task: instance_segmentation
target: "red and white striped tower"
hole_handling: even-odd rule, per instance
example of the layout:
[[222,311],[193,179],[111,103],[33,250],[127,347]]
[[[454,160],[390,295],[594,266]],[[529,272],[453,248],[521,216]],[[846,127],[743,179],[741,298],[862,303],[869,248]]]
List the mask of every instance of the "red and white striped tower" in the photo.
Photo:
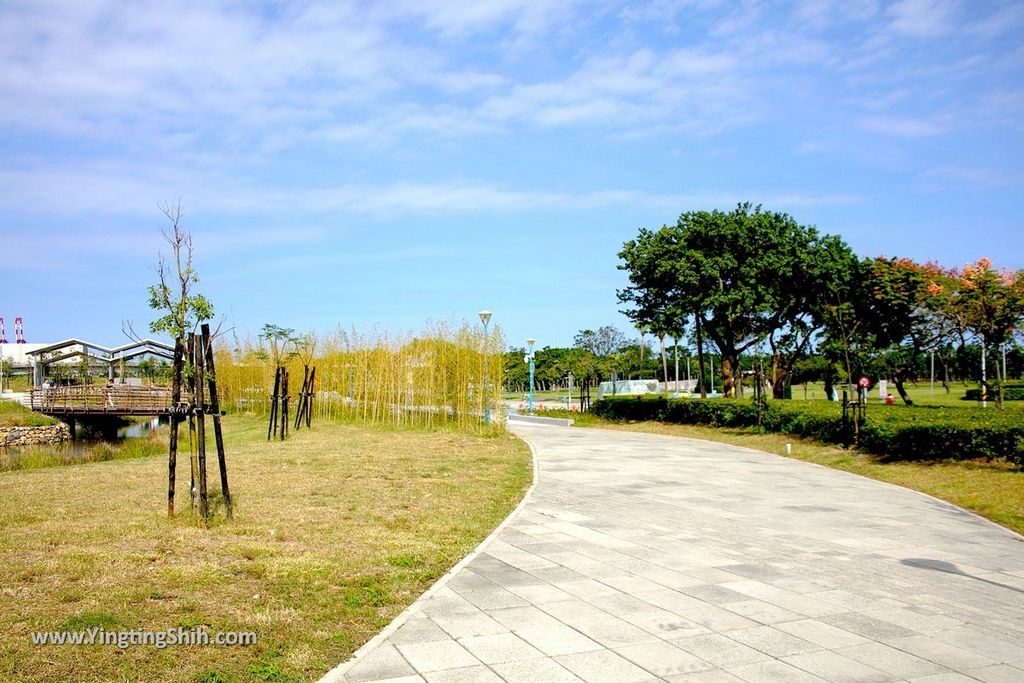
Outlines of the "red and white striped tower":
[[15,325],[16,343],[21,344],[26,343],[24,338],[22,322],[22,318],[20,316],[15,318]]

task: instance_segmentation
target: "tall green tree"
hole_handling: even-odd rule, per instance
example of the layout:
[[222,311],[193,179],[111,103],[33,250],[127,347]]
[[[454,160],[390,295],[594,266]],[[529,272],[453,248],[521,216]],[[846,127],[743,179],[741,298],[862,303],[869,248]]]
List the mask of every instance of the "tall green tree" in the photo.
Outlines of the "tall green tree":
[[[949,294],[947,310],[959,320],[980,339],[983,355],[989,347],[995,349],[1012,340],[1024,319],[1024,271],[996,270],[987,257],[950,272],[958,287]],[[994,364],[998,384],[997,403],[1003,405],[1005,379],[1002,375],[1000,363]]]
[[619,302],[630,305],[626,315],[645,320],[688,315],[694,318],[697,329],[719,349],[724,393],[733,397],[741,393],[739,355],[761,341],[769,343],[774,359],[773,394],[782,397],[795,361],[806,353],[814,333],[823,326],[823,302],[829,292],[845,289],[857,259],[840,237],[819,234],[814,227],[802,226],[786,213],[768,212],[744,202],[731,212],[703,211],[683,213],[675,225],[655,230],[641,229],[637,238],[624,244],[619,268],[628,272],[630,286],[618,292]]
[[594,355],[600,357],[611,355],[617,352],[628,344],[628,340],[622,332],[612,325],[601,326],[596,330],[587,329],[581,330],[574,337],[574,347],[590,351]]

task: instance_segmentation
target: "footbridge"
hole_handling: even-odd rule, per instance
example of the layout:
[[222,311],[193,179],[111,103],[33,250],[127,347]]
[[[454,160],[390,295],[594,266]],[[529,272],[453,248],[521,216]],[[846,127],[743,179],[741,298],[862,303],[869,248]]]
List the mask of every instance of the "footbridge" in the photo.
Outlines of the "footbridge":
[[147,387],[123,384],[108,385],[78,385],[55,387],[35,388],[30,393],[30,406],[32,410],[55,416],[66,417],[91,416],[158,416],[171,414],[173,407],[171,389],[163,387]]
[[[131,362],[143,356],[153,356],[167,360],[173,360],[174,347],[162,342],[150,339],[137,340],[121,346],[108,347],[74,337],[26,353],[32,364],[33,389],[29,392],[27,404],[32,410],[63,418],[98,416],[156,416],[170,414],[173,409],[171,388],[142,386],[126,382],[125,373]],[[106,384],[65,384],[67,375],[84,365],[90,375],[108,378]],[[51,387],[51,377],[57,378]]]

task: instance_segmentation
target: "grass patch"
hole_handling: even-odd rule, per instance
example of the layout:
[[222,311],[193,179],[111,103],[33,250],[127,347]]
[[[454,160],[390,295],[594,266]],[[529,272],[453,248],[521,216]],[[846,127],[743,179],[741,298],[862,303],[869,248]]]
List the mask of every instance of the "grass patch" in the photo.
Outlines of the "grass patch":
[[[577,426],[652,433],[722,442],[807,461],[895,484],[931,495],[977,513],[1016,532],[1024,534],[1024,475],[1011,464],[999,461],[888,461],[883,458],[791,435],[758,433],[748,429],[642,422],[613,422],[586,413],[573,415]],[[544,411],[542,415],[556,417],[568,416],[568,411]],[[785,445],[792,444],[792,453],[787,456]]]
[[17,426],[21,427],[32,426],[48,426],[60,423],[57,419],[30,410],[15,401],[0,398],[0,427],[6,427]]
[[[188,456],[178,459],[179,515],[166,518],[166,460],[158,457],[0,473],[0,565],[5,569],[0,598],[0,680],[70,680],[301,681],[315,679],[346,658],[483,539],[521,499],[531,476],[529,449],[512,435],[477,436],[442,431],[376,430],[325,423],[295,433],[285,442],[266,442],[263,419],[225,417],[230,477],[237,508],[232,523],[220,516],[207,531],[187,507]],[[212,631],[256,631],[260,643],[246,647],[131,647],[123,651],[109,646],[32,647],[30,633],[88,625],[120,630],[206,627]],[[211,489],[217,489],[215,465],[211,462]]]

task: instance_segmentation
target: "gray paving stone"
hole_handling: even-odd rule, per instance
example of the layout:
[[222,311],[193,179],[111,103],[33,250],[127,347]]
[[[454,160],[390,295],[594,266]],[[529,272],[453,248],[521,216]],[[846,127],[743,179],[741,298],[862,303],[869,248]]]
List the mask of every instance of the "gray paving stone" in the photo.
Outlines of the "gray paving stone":
[[431,614],[431,618],[434,622],[454,639],[477,635],[487,635],[508,632],[506,628],[482,611],[478,610],[472,612],[447,612],[439,611]]
[[778,660],[769,660],[730,668],[730,673],[749,683],[821,683],[826,680]]
[[552,659],[538,659],[493,665],[492,669],[502,678],[510,683],[578,683],[582,680]]
[[555,618],[535,606],[529,606],[498,609],[488,611],[488,615],[511,631],[516,631],[526,628],[549,627],[561,624]]
[[702,601],[716,605],[721,605],[733,602],[741,602],[749,599],[749,596],[740,593],[716,584],[702,584],[678,589],[681,592]]
[[393,645],[385,645],[374,650],[361,659],[345,674],[349,683],[359,683],[406,676],[415,675],[416,671],[412,667]]
[[917,635],[888,641],[890,646],[944,666],[955,671],[986,667],[998,663],[991,657],[946,643],[929,636]]
[[656,678],[648,672],[625,659],[611,650],[601,650],[592,652],[558,656],[554,660],[584,680],[593,683],[638,683],[652,681]]
[[975,683],[976,679],[960,673],[942,673],[911,679],[909,683]]
[[551,656],[584,652],[603,649],[604,646],[574,629],[564,624],[559,623],[551,626],[531,627],[518,630],[517,635],[547,655]]
[[894,675],[902,679],[906,679],[941,673],[949,673],[946,668],[926,660],[877,642],[870,642],[864,644],[847,647],[836,650],[837,653],[871,667]]
[[509,591],[533,605],[570,600],[574,597],[570,594],[563,591],[550,584],[517,585],[506,586]]
[[663,678],[675,675],[709,670],[713,667],[703,660],[674,646],[662,641],[657,641],[618,648],[614,651],[649,672],[659,677]]
[[994,665],[994,666],[977,669],[972,669],[965,672],[969,676],[985,683],[1020,683],[1024,678],[1024,669],[1008,665]]
[[803,615],[787,610],[767,602],[755,599],[747,599],[736,602],[730,602],[722,605],[723,608],[762,624],[770,624],[803,619]]
[[540,606],[543,610],[563,623],[607,647],[612,648],[643,642],[649,642],[656,638],[647,632],[582,601],[572,601],[560,603],[552,603]]
[[806,619],[800,621],[779,623],[774,626],[780,630],[818,645],[824,648],[836,648],[869,642],[866,638],[852,633],[817,620]]
[[492,664],[542,658],[544,654],[513,633],[494,634],[496,635],[474,636],[463,638],[457,641],[478,659],[488,665]]
[[554,585],[559,589],[575,597],[589,601],[593,598],[597,598],[602,596],[623,595],[620,591],[611,586],[593,579],[583,579],[583,580],[563,582],[558,582]]
[[861,613],[852,612],[843,614],[823,616],[820,621],[871,640],[882,641],[914,635],[914,632],[890,622],[877,619]]
[[834,683],[884,683],[898,679],[897,677],[843,656],[834,652],[822,650],[817,652],[789,656],[781,659],[781,661],[825,679]]
[[670,641],[674,645],[687,652],[692,654],[716,667],[725,668],[766,660],[768,656],[761,652],[720,634],[711,633]]
[[668,677],[664,679],[670,683],[742,683],[743,679],[737,677],[727,672],[716,669],[697,673],[683,674]]
[[388,640],[391,645],[425,642],[450,639],[449,635],[429,618],[421,614],[419,618],[411,619],[397,630]]
[[487,610],[510,607],[517,607],[528,606],[529,602],[509,591],[493,584],[490,588],[482,589],[460,590],[461,595],[475,606],[483,610]]
[[819,645],[769,626],[760,626],[749,629],[729,631],[730,638],[775,658],[816,651],[823,648]]
[[490,669],[484,666],[475,666],[423,673],[423,677],[430,683],[500,683],[502,679]]
[[473,655],[454,640],[421,643],[412,643],[395,646],[402,655],[414,668],[418,673],[425,673],[450,669],[476,666],[481,663]]

